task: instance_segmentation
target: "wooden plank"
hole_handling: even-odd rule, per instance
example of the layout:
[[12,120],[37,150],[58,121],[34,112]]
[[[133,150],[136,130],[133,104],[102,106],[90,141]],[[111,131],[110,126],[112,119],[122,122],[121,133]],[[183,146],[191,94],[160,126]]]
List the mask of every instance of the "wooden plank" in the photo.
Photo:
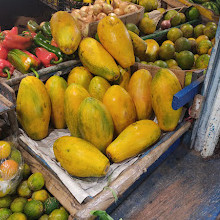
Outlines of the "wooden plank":
[[81,206],[68,190],[58,179],[55,175],[54,175],[47,169],[37,160],[33,157],[19,145],[18,149],[20,150],[24,159],[29,165],[31,169],[32,172],[41,172],[43,175],[45,179],[45,185],[48,191],[54,196],[55,196],[65,209],[73,216],[74,216],[77,211],[78,210],[79,210]]
[[193,99],[197,93],[198,93],[202,83],[203,83],[205,76],[206,75],[202,75],[198,80],[194,81],[189,85],[184,88],[173,96],[172,107],[175,111],[176,110],[182,107]]
[[[139,179],[141,175],[147,171],[148,167],[152,165],[174,142],[188,130],[191,124],[190,122],[186,122],[183,126],[174,133],[168,140],[164,142],[154,150],[152,151],[147,155],[139,160],[133,165],[127,169],[111,184],[110,183],[110,188],[113,190],[120,196],[137,180]],[[107,190],[103,190],[102,192],[98,194],[95,198],[86,204],[77,212],[75,217],[80,220],[85,219],[93,219],[94,217],[90,215],[90,212],[95,209],[98,210],[106,210],[114,201],[114,196],[113,196],[111,191]]]

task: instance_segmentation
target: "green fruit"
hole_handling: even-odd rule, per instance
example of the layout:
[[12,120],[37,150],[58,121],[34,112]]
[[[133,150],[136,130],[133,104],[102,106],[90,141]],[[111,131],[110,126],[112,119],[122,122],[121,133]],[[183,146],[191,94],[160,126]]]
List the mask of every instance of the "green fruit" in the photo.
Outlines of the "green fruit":
[[146,64],[149,64],[145,61],[142,61],[140,63],[148,65]]
[[29,219],[36,219],[40,218],[40,217],[43,213],[44,210],[43,203],[39,201],[35,200],[32,200],[27,202],[24,208],[24,212],[25,214],[28,218]]
[[18,212],[20,213],[13,213],[12,216],[11,214],[7,220],[27,220],[27,216],[26,218],[25,214]]
[[191,49],[191,45],[188,39],[184,37],[182,37],[178,39],[175,41],[175,50],[176,52],[180,52],[185,50],[189,50]]
[[46,214],[42,215],[39,219],[40,220],[48,220],[49,218],[50,217]]
[[169,20],[175,16],[178,12],[175,10],[170,10],[165,14],[164,19],[165,20]]
[[53,210],[58,209],[59,209],[60,205],[60,204],[56,198],[54,197],[49,197],[44,203],[44,209],[45,213],[49,215]]
[[32,195],[32,199],[37,200],[43,202],[44,202],[48,199],[49,195],[46,190],[41,190],[34,192]]
[[206,35],[209,39],[213,39],[215,37],[217,29],[215,25],[210,25],[206,26],[203,30],[204,35]]
[[210,57],[208,54],[204,54],[200,56],[199,56],[196,61],[195,63],[195,67],[198,69],[206,69],[208,66],[209,61]]
[[155,65],[154,62],[149,62],[148,65]]
[[181,24],[182,24],[186,22],[186,17],[184,13],[179,13],[181,18]]
[[136,25],[131,23],[127,23],[126,26],[127,30],[129,30],[133,32],[138,35],[139,35],[140,31]]
[[181,30],[177,28],[172,28],[168,31],[167,35],[167,39],[172,41],[173,42],[174,42],[179,38],[183,36],[183,34]]
[[161,60],[158,60],[154,62],[154,65],[158,66],[162,68],[168,68],[168,66],[166,62]]
[[95,38],[100,44],[100,40],[98,36],[98,32],[97,34],[96,32]]
[[199,55],[206,54],[207,54],[210,48],[212,48],[212,44],[211,41],[207,40],[204,40],[200,41],[197,45],[197,51]]
[[190,40],[188,39],[190,43],[191,47],[190,51],[191,49],[191,53],[192,52],[195,54],[197,52],[196,47],[197,45],[195,40]]
[[147,12],[143,14],[145,15],[142,17],[146,17],[149,18],[149,14]]
[[159,57],[163,60],[168,60],[174,58],[175,49],[173,45],[171,44],[163,44],[159,49]]
[[15,161],[19,164],[22,162],[22,157],[20,151],[16,149],[12,149],[10,156],[10,160],[11,159]]
[[189,8],[186,12],[186,16],[188,21],[190,21],[198,19],[200,15],[200,13],[198,9],[194,7]]
[[189,85],[191,83],[192,79],[192,72],[186,72],[185,81],[185,87]]
[[12,213],[13,212],[9,209],[5,208],[0,208],[0,220],[7,220]]
[[177,62],[179,67],[184,70],[187,70],[191,69],[194,63],[194,56],[192,52],[188,51],[181,51],[181,52],[177,54],[176,59]]
[[177,62],[173,59],[169,59],[171,60],[166,60],[166,62],[168,66],[168,68],[170,68],[174,66],[178,66]]
[[171,26],[176,26],[180,24],[181,22],[181,15],[175,10],[171,10],[167,12],[164,17],[164,20],[170,20],[171,22]]
[[203,31],[205,27],[205,25],[201,24],[197,25],[194,29],[194,37],[197,38],[201,35],[203,35]]
[[213,11],[215,13],[213,14],[219,15],[219,10],[217,4],[216,4],[213,2],[206,2],[202,4],[202,6],[208,9]]
[[52,212],[49,216],[49,220],[68,220],[68,215],[66,211],[60,209],[56,209],[53,211]]
[[7,195],[3,197],[0,197],[0,208],[8,208],[10,205],[12,201],[12,199],[10,195]]
[[30,176],[31,172],[30,168],[28,164],[24,163],[23,170],[23,179],[26,179]]
[[139,5],[143,6],[145,8],[145,12],[149,12],[156,9],[158,5],[158,1],[156,0],[139,0]]
[[11,204],[10,208],[12,212],[23,212],[25,204],[27,203],[27,199],[25,198],[19,197],[15,199]]
[[27,198],[30,198],[31,194],[31,191],[29,187],[28,188],[28,184],[27,181],[23,181],[23,183],[22,181],[18,187],[17,191],[19,196]]
[[192,25],[190,24],[185,24],[181,25],[180,29],[183,33],[183,37],[184,37],[188,38],[193,37],[193,32],[194,30]]
[[27,183],[28,181],[28,187],[33,191],[37,191],[41,189],[42,189],[42,188],[44,185],[44,178],[42,174],[38,172],[33,174],[28,178]]
[[217,24],[214,22],[208,22],[206,23],[206,27],[209,26],[213,26],[214,25],[217,29]]

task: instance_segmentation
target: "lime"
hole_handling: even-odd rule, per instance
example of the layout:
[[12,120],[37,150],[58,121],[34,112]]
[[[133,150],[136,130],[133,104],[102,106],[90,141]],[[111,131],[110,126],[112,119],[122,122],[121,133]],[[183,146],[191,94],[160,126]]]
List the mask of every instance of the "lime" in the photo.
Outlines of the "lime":
[[200,13],[198,9],[194,7],[189,8],[186,12],[186,16],[188,21],[190,21],[198,19],[200,15]]
[[171,60],[166,60],[166,62],[168,66],[168,68],[170,68],[174,66],[178,66],[177,62],[173,59],[169,59]]
[[53,211],[52,212],[49,216],[49,220],[68,220],[68,216],[67,212],[61,209],[56,209]]
[[12,149],[11,153],[10,158],[11,159],[15,161],[19,164],[22,162],[22,157],[20,151],[16,149]]
[[210,55],[206,54],[202,54],[204,55],[199,56],[196,61],[195,63],[195,67],[198,69],[206,69],[208,66],[209,61],[210,57]]
[[159,49],[159,57],[163,60],[168,60],[174,58],[175,49],[173,45],[171,44],[163,44]]
[[215,26],[217,29],[217,24],[214,22],[207,22],[206,24],[206,28],[208,26]]
[[39,201],[35,200],[32,200],[27,202],[24,208],[24,212],[25,214],[28,218],[29,219],[37,219],[42,215],[44,210],[43,203]]
[[25,204],[27,203],[27,199],[22,197],[19,197],[15,199],[14,200],[11,204],[10,208],[12,212],[23,212]]
[[214,38],[216,34],[217,28],[215,25],[208,25],[210,26],[206,26],[203,30],[203,34],[207,36],[209,39],[213,39]]
[[141,31],[142,32],[145,34],[151,34],[155,32],[156,28],[156,24],[154,20],[146,17],[145,17],[143,18],[142,18],[139,24],[139,28]]
[[0,141],[0,161],[7,158],[9,156],[11,152],[11,147],[10,143],[9,143],[5,141]]
[[182,24],[186,22],[186,17],[184,13],[179,13],[181,18],[181,24]]
[[210,48],[212,48],[212,44],[210,40],[204,40],[200,41],[197,45],[197,52],[199,55],[206,54],[207,54]]
[[168,31],[167,35],[167,39],[173,42],[174,42],[179,38],[183,36],[183,34],[181,30],[177,28],[172,28]]
[[181,17],[179,13],[175,10],[170,10],[165,14],[164,19],[165,20],[170,20],[171,22],[171,26],[176,26],[180,24],[181,22]]
[[146,65],[149,64],[145,61],[144,61],[139,62]]
[[27,216],[26,218],[25,214],[21,213],[14,213],[11,215],[10,216],[7,220],[27,220]]
[[23,168],[23,179],[26,179],[30,176],[31,172],[30,168],[28,164],[24,163]]
[[143,14],[145,15],[142,17],[146,17],[149,18],[149,14],[147,12]]
[[201,35],[203,35],[203,31],[205,27],[205,25],[201,24],[200,24],[195,27],[194,28],[194,37],[197,38]]
[[194,30],[192,25],[190,24],[185,24],[181,25],[180,29],[183,33],[183,37],[184,37],[188,38],[193,37],[193,32]]
[[161,60],[158,60],[154,62],[154,65],[164,68],[168,68],[168,66],[166,62]]
[[0,196],[0,208],[6,208],[10,207],[10,205],[12,201],[12,199],[10,195],[7,195],[1,198]]
[[191,69],[194,63],[194,56],[192,52],[188,51],[182,51],[176,55],[176,60],[178,64],[178,66],[182,69],[187,70]]
[[48,220],[49,218],[50,217],[46,214],[42,215],[39,219],[40,220]]
[[22,197],[29,198],[30,198],[31,194],[31,190],[29,189],[27,181],[22,181],[24,182],[21,182],[17,189],[18,195]]
[[44,202],[48,199],[49,195],[46,190],[38,190],[40,191],[35,191],[32,195],[32,199],[42,201],[40,202]]
[[41,189],[42,189],[42,188],[44,185],[44,178],[42,174],[38,172],[37,172],[33,174],[28,178],[27,183],[28,181],[28,187],[33,191],[37,191]]
[[133,32],[138,35],[139,35],[140,31],[136,25],[131,23],[127,23],[126,26],[127,29]]
[[191,45],[189,40],[187,38],[183,37],[180,38],[175,41],[175,50],[176,52],[180,52],[185,50],[189,50],[191,49]]
[[10,209],[6,208],[0,208],[0,220],[7,220],[10,215],[12,214],[12,211]]
[[206,35],[203,35],[199,36],[196,40],[197,45],[200,41],[205,40],[209,40],[209,39]]
[[192,77],[192,72],[186,72],[185,81],[185,88],[187,86],[191,83]]

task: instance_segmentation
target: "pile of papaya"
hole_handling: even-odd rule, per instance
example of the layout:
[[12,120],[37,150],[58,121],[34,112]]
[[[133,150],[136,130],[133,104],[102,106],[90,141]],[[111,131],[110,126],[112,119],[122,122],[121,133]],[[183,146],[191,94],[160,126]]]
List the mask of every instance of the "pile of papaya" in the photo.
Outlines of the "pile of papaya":
[[[114,16],[107,16],[99,22],[97,32],[100,42],[93,38],[87,37],[79,42],[78,53],[82,65],[72,69],[68,76],[67,81],[62,77],[55,75],[49,78],[45,83],[33,76],[28,76],[21,81],[17,96],[17,104],[16,108],[18,121],[29,137],[35,140],[41,140],[47,136],[50,122],[55,129],[61,129],[68,128],[71,136],[61,137],[54,142],[53,149],[55,157],[60,164],[69,174],[79,177],[100,177],[107,174],[111,161],[117,163],[140,154],[159,139],[162,131],[174,131],[179,121],[182,109],[172,110],[172,96],[182,89],[177,77],[170,69],[161,68],[153,78],[149,70],[142,69],[131,74],[130,67],[135,63],[136,45],[128,30],[121,20]],[[56,27],[61,22],[58,18],[53,25],[55,33],[57,34]],[[157,123],[153,121],[154,113],[157,119]],[[56,12],[53,16],[57,16]]]

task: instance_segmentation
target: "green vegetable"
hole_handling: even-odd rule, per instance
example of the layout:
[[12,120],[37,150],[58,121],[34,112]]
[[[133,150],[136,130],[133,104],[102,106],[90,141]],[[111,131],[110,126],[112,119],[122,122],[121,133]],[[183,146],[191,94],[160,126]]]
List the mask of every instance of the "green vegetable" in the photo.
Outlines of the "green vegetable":
[[99,217],[99,220],[114,220],[111,216],[106,213],[106,211],[98,210],[93,210],[95,211],[91,211],[90,214],[95,216]]

